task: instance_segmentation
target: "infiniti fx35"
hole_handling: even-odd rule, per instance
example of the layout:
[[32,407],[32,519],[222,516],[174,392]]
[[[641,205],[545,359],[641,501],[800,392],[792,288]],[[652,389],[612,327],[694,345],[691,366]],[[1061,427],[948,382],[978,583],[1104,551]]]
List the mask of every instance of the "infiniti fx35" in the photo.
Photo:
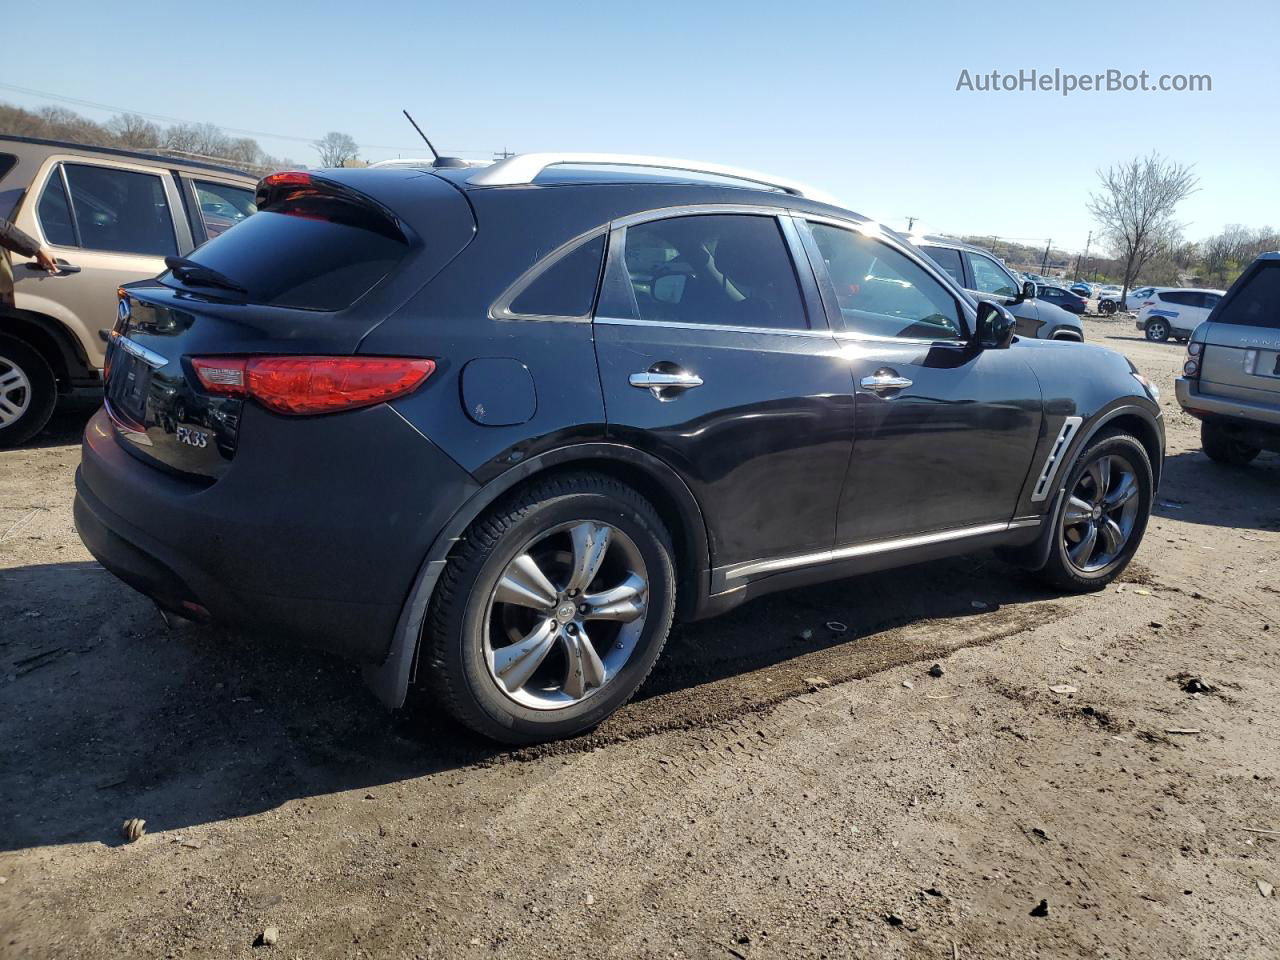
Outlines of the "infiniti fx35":
[[515,743],[576,735],[627,702],[650,672],[674,621],[710,617],[767,592],[994,546],[1063,590],[1099,590],[1124,568],[1141,542],[1162,468],[1163,425],[1153,389],[1122,355],[1092,345],[1021,338],[1003,306],[978,301],[905,239],[794,184],[724,168],[596,156],[522,155],[485,168],[403,167],[271,174],[258,185],[258,211],[153,279],[123,287],[107,354],[106,403],[85,430],[74,515],[82,539],[103,565],[169,611],[299,639],[356,660],[381,701],[398,707],[414,678],[463,723],[492,738]]

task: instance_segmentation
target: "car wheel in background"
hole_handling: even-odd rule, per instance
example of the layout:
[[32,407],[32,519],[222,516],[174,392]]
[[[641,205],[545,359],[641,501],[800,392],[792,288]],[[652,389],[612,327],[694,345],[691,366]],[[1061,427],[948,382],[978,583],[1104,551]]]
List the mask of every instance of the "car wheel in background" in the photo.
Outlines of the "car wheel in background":
[[1168,324],[1162,320],[1158,319],[1150,319],[1147,323],[1145,331],[1146,340],[1157,342],[1164,342],[1169,339],[1170,331]]
[[1125,433],[1105,433],[1083,451],[1067,477],[1065,498],[1053,520],[1053,542],[1047,565],[1040,571],[1043,578],[1059,589],[1082,592],[1104,589],[1124,568],[1141,544],[1152,505],[1154,477],[1149,458],[1140,441]]
[[1207,422],[1201,422],[1201,438],[1203,451],[1211,460],[1225,465],[1240,466],[1247,464],[1257,457],[1260,452],[1259,448],[1249,446],[1233,437],[1219,425]]
[[21,341],[8,337],[0,337],[0,447],[19,445],[32,437],[46,425],[52,414],[56,403],[56,380],[52,369],[42,356]]
[[668,636],[675,605],[675,574],[670,536],[652,505],[632,489],[607,476],[574,473],[535,482],[491,509],[470,527],[448,562],[429,610],[426,635],[431,686],[446,709],[465,725],[488,737],[510,743],[527,743],[573,736],[594,727],[628,701],[648,675]]

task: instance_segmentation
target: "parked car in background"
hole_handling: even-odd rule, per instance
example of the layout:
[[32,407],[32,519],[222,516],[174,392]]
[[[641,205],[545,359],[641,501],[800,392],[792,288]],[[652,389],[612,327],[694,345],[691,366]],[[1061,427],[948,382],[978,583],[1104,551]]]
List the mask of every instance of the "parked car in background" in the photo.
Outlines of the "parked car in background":
[[1092,287],[1088,283],[1082,282],[1075,282],[1068,289],[1072,292],[1085,299],[1090,299],[1093,295]]
[[106,336],[116,318],[117,289],[122,283],[153,277],[165,270],[165,256],[187,256],[196,246],[252,214],[255,179],[234,169],[128,151],[22,137],[0,136],[0,213],[46,245],[63,267],[56,276],[34,268],[34,261],[15,263],[15,310],[0,313],[0,370],[21,386],[7,392],[8,402],[0,406],[0,447],[24,442],[45,426],[59,396],[100,395]]
[[483,735],[519,743],[577,735],[627,702],[652,670],[673,620],[712,616],[771,591],[997,546],[1062,591],[1099,591],[1124,569],[1141,541],[1162,469],[1164,430],[1155,390],[1122,355],[1098,346],[1019,339],[1004,307],[975,300],[904,238],[793,183],[758,174],[655,158],[534,154],[477,169],[379,168],[276,173],[261,183],[258,213],[156,279],[127,285],[112,338],[105,407],[85,429],[74,514],[79,535],[105,567],[173,612],[297,638],[356,659],[383,702],[398,707],[416,670],[445,709]]
[[1280,453],[1280,251],[1261,255],[1234,283],[1205,322],[1195,328],[1189,342],[1182,376],[1175,383],[1177,400],[1184,411],[1201,420],[1202,449],[1211,459],[1224,464],[1242,465],[1252,461],[1262,449]]
[[1087,303],[1085,297],[1059,286],[1051,285],[1045,285],[1038,288],[1037,297],[1040,301],[1049,303],[1075,314],[1082,314],[1086,311]]
[[1175,289],[1177,288],[1158,287],[1147,285],[1129,291],[1125,299],[1125,309],[1130,311],[1137,312],[1150,301],[1157,290]]
[[1223,297],[1225,291],[1214,289],[1186,288],[1176,288],[1156,291],[1140,310],[1136,323],[1137,329],[1144,332],[1147,339],[1156,342],[1163,342],[1172,337],[1180,341],[1186,341],[1197,326],[1207,318],[1210,312]]
[[1084,341],[1083,325],[1077,317],[1050,301],[1036,299],[1037,284],[1030,280],[1021,282],[987,250],[948,237],[928,235],[915,235],[908,238],[915,246],[930,256],[947,274],[976,299],[1000,303],[1017,318],[1019,335],[1043,339]]

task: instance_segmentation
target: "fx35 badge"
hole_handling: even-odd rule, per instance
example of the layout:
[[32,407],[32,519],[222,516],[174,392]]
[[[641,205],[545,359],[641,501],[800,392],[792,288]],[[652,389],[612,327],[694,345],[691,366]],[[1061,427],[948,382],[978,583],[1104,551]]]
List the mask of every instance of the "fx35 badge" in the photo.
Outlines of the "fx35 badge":
[[202,448],[207,447],[209,436],[207,432],[184,426],[179,425],[176,430],[177,439],[182,443],[193,447]]

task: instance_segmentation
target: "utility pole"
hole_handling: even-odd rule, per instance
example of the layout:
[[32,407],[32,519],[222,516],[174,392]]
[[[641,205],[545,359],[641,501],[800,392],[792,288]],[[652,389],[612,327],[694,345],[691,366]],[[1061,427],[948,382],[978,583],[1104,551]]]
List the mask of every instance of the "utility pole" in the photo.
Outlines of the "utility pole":
[[912,232],[915,222],[918,218],[914,216],[907,216],[908,224],[907,231],[908,233]]
[[1045,251],[1042,259],[1041,270],[1040,272],[1043,277],[1047,269],[1047,263],[1050,251],[1052,240],[1050,238],[1046,245]]
[[1074,281],[1080,281],[1080,269],[1082,262],[1087,261],[1088,253],[1091,243],[1091,231],[1089,231],[1084,252],[1080,255],[1078,255],[1076,267],[1074,274]]
[[503,150],[494,152],[493,157],[495,161],[504,160],[516,155],[504,146]]

